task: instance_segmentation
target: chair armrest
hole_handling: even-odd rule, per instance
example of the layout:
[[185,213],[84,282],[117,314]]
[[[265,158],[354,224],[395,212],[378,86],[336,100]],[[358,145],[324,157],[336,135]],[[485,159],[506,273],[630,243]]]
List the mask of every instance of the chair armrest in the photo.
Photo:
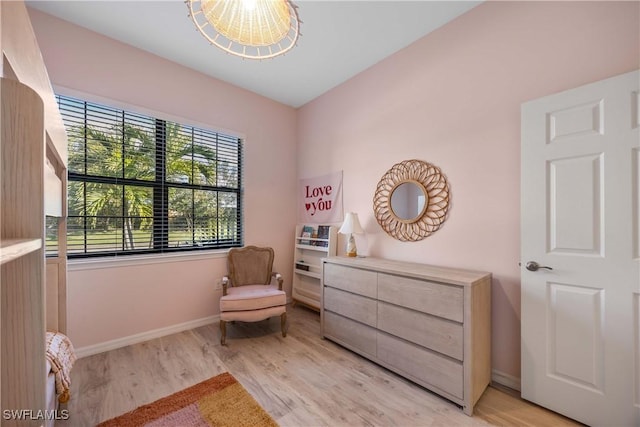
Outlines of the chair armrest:
[[272,272],[272,277],[275,277],[277,281],[279,290],[282,290],[283,284],[283,279],[281,274],[276,272]]
[[226,295],[227,295],[227,289],[230,281],[227,275],[222,278],[223,296]]

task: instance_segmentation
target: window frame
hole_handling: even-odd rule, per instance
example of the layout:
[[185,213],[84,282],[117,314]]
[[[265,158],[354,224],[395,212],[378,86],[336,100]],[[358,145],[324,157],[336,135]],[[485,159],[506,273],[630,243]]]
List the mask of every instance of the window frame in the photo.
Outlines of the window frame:
[[[115,107],[108,101],[94,101],[85,96],[69,95],[56,93],[56,99],[59,109],[62,101],[79,103],[83,104],[85,117],[89,106],[112,111],[122,115],[122,125],[124,129],[126,114],[152,120],[157,131],[153,134],[155,144],[154,165],[154,180],[143,180],[125,177],[123,156],[123,176],[92,175],[87,173],[89,162],[87,158],[87,142],[86,131],[83,143],[85,152],[83,165],[85,173],[73,171],[70,164],[68,175],[68,190],[75,183],[85,183],[85,192],[87,183],[112,185],[120,189],[122,196],[121,216],[107,216],[122,220],[122,234],[118,249],[92,251],[88,237],[87,218],[94,218],[90,215],[67,215],[68,220],[76,218],[83,219],[84,225],[82,229],[83,242],[81,251],[74,250],[75,246],[69,245],[69,236],[73,231],[71,227],[67,227],[67,255],[69,259],[98,258],[114,258],[124,256],[135,256],[200,251],[212,251],[243,246],[244,238],[243,182],[244,152],[244,141],[242,137],[225,132],[211,130],[204,126],[187,123],[182,119],[174,120],[161,117],[156,113],[141,113],[132,109],[120,106]],[[176,182],[167,179],[167,124],[175,125],[180,129],[190,129],[192,136],[190,144],[195,147],[194,133],[198,132],[209,137],[221,138],[225,144],[235,143],[233,154],[237,151],[236,159],[237,171],[234,176],[237,186],[222,186],[217,182],[220,165],[223,161],[218,158],[218,146],[216,142],[216,158],[213,165],[216,171],[216,185],[196,184],[193,175],[190,182]],[[197,229],[193,226],[190,244],[183,246],[172,246],[169,225],[170,220],[169,191],[173,189],[192,190],[192,196],[197,191],[209,192],[219,201],[221,193],[235,195],[235,225],[232,229],[235,234],[229,239],[223,239],[217,234],[213,243],[201,243],[196,237]],[[150,188],[152,195],[152,216],[144,218],[152,219],[150,248],[126,248],[124,220],[128,218],[142,218],[135,216],[127,216],[124,209],[125,203],[124,189],[128,186]],[[216,203],[213,214],[205,217],[215,219],[216,231],[220,231],[220,205]],[[124,136],[118,145],[125,154],[126,145]],[[191,212],[195,221],[195,204],[192,203]],[[61,108],[65,128],[69,129],[65,120],[65,114]],[[193,167],[196,161],[192,153],[191,162]],[[69,152],[71,152],[71,138],[69,138]],[[84,201],[86,214],[86,195]]]

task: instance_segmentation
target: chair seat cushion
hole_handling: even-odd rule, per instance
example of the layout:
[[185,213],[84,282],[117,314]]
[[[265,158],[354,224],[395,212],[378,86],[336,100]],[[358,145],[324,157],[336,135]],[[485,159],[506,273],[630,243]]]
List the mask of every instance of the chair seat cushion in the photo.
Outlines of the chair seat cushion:
[[256,310],[266,308],[286,305],[286,296],[285,292],[280,290],[276,287],[265,285],[244,285],[246,286],[232,287],[228,288],[227,295],[221,297],[220,302],[220,311],[241,311]]

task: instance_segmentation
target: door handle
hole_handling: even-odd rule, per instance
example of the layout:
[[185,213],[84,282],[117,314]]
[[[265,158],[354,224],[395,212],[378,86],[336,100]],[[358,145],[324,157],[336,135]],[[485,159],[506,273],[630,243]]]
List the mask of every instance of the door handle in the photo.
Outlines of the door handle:
[[534,261],[530,261],[526,263],[525,268],[530,271],[534,272],[540,269],[554,270],[552,269],[554,268],[546,266],[543,266]]

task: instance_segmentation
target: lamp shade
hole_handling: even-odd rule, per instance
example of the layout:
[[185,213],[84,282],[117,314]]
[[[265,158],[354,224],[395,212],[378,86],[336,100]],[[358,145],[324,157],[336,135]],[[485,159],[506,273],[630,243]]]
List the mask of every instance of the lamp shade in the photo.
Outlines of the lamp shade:
[[231,40],[245,45],[266,46],[277,43],[283,39],[289,31],[291,15],[287,2],[280,0],[243,0],[239,1],[219,0],[201,0],[202,10],[207,19],[219,33]]
[[190,16],[199,31],[209,42],[228,53],[248,59],[268,59],[285,53],[296,45],[299,35],[299,27],[300,23],[297,12],[297,7],[289,0],[186,0],[190,12]]
[[353,233],[356,234],[360,234],[365,233],[361,226],[358,217],[357,213],[350,212],[347,213],[344,221],[341,227],[338,232],[342,234],[349,234]]

